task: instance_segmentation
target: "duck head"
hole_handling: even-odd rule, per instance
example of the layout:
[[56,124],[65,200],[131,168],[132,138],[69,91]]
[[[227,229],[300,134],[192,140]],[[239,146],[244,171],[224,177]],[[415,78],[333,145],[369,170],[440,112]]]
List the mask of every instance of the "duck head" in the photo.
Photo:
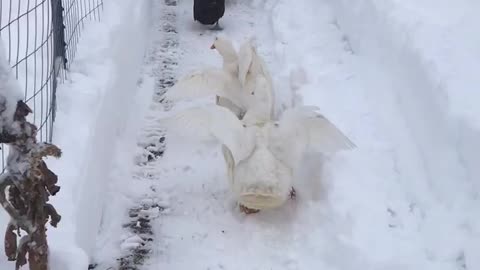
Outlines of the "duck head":
[[238,56],[236,51],[231,41],[224,37],[216,37],[213,43],[210,47],[210,49],[214,49],[218,51],[218,52],[223,58],[223,65],[225,69],[227,69],[232,72],[237,72],[238,74]]

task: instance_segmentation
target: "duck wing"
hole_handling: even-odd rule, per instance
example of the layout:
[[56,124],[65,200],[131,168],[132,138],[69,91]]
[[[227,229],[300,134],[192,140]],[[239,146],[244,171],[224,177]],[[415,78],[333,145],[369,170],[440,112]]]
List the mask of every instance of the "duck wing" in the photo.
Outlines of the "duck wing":
[[238,79],[222,69],[206,69],[208,70],[198,71],[181,78],[170,90],[165,93],[164,97],[168,100],[175,101],[192,100],[209,96],[218,96],[217,104],[229,108],[238,116],[243,115],[246,107],[245,100],[246,102],[245,94],[240,91],[241,87]]
[[222,92],[225,84],[225,79],[221,71],[222,70],[211,69],[207,69],[209,70],[196,71],[184,76],[177,81],[173,86],[165,95],[166,98],[170,100],[176,101],[184,99],[194,99]]
[[175,113],[170,113],[159,121],[166,126],[167,130],[181,137],[185,137],[193,140],[204,141],[214,140],[226,146],[232,153],[235,162],[237,163],[250,155],[255,145],[253,133],[248,129],[244,127],[243,123],[229,109],[219,106],[213,106],[209,105],[202,105],[185,109]]
[[251,70],[256,73],[259,74],[263,75],[271,84],[272,82],[271,76],[269,70],[264,60],[257,52],[256,48],[254,46],[252,50],[253,52]]
[[248,73],[250,71],[253,60],[253,55],[254,53],[253,48],[250,42],[251,41],[249,41],[245,43],[239,48],[238,57],[238,78],[242,86],[246,85],[245,84]]
[[224,96],[232,99],[236,99],[236,92],[238,92],[240,87],[239,83],[236,83],[233,77],[225,71],[221,69],[214,69],[212,68],[193,72],[179,79],[169,91],[164,95],[167,99],[175,101],[182,100],[189,100],[204,97],[208,95],[215,95]]
[[[273,82],[269,72],[267,66],[263,60],[258,54],[256,48],[252,45],[252,41],[250,40],[242,45],[239,50],[239,79],[243,92],[247,95],[255,95],[254,99],[259,100],[264,104],[268,104],[270,112],[269,112],[273,117],[274,107],[273,105],[275,97],[273,89]],[[262,95],[263,97],[259,99],[258,94]],[[258,91],[264,91],[261,93]]]
[[258,76],[255,80],[255,87],[251,95],[247,95],[247,109],[244,118],[244,123],[253,123],[270,121],[273,116],[273,111],[274,103],[273,90],[271,86],[267,80],[264,76]]
[[282,158],[289,166],[294,167],[297,165],[305,151],[309,151],[320,152],[326,154],[332,154],[344,150],[349,150],[357,147],[349,138],[324,116],[316,111],[318,108],[314,107],[304,106],[303,107],[288,109],[282,115],[280,121],[274,124],[270,133],[270,143],[269,148],[278,158]]

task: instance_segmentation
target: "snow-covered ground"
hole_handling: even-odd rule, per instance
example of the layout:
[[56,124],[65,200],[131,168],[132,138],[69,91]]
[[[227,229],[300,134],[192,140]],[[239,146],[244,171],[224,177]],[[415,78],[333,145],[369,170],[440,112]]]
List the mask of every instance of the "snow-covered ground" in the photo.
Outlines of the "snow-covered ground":
[[[228,0],[222,32],[212,32],[192,21],[192,0],[111,0],[106,3],[103,23],[92,23],[82,38],[77,60],[72,67],[71,81],[61,88],[55,135],[65,154],[61,160],[48,162],[59,175],[62,190],[52,201],[63,217],[58,229],[49,230],[54,269],[86,269],[89,262],[97,269],[128,269],[133,266],[143,269],[296,269],[449,270],[480,269],[478,254],[480,236],[478,166],[480,115],[475,103],[479,96],[475,89],[479,82],[476,73],[480,51],[475,1],[463,0],[453,3],[445,1],[307,0]],[[157,122],[164,111],[177,109],[161,102],[161,95],[176,79],[192,70],[221,64],[220,55],[209,48],[216,34],[226,35],[238,44],[253,35],[274,79],[278,110],[299,104],[314,105],[352,139],[358,149],[328,157],[308,156],[296,186],[299,197],[281,209],[246,216],[239,212],[229,194],[223,157],[217,144],[201,144],[169,136]]]
[[[51,251],[52,270],[59,269],[87,269],[89,261],[89,246],[94,245],[102,211],[104,187],[108,182],[109,167],[112,149],[116,148],[116,137],[124,133],[123,125],[129,115],[135,118],[136,106],[132,101],[144,52],[144,45],[147,40],[148,18],[146,8],[149,1],[142,1],[143,5],[139,5],[137,1],[122,0],[105,3],[105,13],[102,17],[102,22],[85,21],[86,27],[78,47],[78,53],[66,81],[58,87],[58,111],[54,133],[54,143],[63,149],[63,157],[59,160],[47,160],[50,168],[58,174],[61,191],[50,199],[62,216],[61,226],[49,229],[48,234]],[[0,262],[0,269],[9,269],[13,267],[11,263],[5,262],[6,258],[2,256]],[[8,220],[2,211],[1,229],[5,228]],[[129,42],[132,37],[138,41],[133,44]],[[130,112],[130,107],[135,109]],[[3,255],[3,244],[1,248]]]

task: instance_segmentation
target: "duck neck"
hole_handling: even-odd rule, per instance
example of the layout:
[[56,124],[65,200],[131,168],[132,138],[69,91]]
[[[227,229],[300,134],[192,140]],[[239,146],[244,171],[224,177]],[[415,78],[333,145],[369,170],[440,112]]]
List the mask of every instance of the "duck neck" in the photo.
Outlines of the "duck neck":
[[229,73],[233,75],[238,74],[238,63],[236,59],[228,59],[224,58],[223,63],[223,68]]
[[225,52],[221,54],[223,58],[223,68],[228,72],[235,75],[236,74],[238,74],[238,57],[236,53],[232,51],[232,52],[227,53]]
[[220,45],[216,48],[221,56],[222,56],[223,60],[223,68],[232,74],[238,74],[238,56],[232,44],[226,43],[224,44]]

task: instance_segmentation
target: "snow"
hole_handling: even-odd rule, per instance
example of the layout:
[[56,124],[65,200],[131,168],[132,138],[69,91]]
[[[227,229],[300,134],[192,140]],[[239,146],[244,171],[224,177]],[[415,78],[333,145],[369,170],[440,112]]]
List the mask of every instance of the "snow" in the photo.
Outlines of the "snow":
[[[56,141],[63,150],[65,154],[61,161],[55,164],[55,170],[62,172],[59,177],[62,188],[54,205],[62,206],[61,213],[66,215],[60,227],[66,231],[52,231],[52,240],[63,238],[62,245],[57,249],[75,248],[83,261],[77,269],[87,269],[88,257],[92,255],[92,250],[101,221],[102,207],[106,202],[105,191],[110,179],[110,169],[112,162],[112,150],[119,146],[116,139],[124,132],[124,125],[130,115],[135,116],[135,111],[130,111],[136,105],[132,100],[137,80],[138,69],[135,73],[135,66],[139,67],[143,56],[142,40],[146,40],[146,33],[137,29],[148,29],[144,24],[148,21],[144,11],[145,5],[140,5],[133,1],[117,1],[115,2],[106,2],[102,23],[91,23],[83,34],[77,57],[70,74],[70,81],[59,89],[59,107],[58,118],[55,124]],[[128,42],[132,38],[139,41],[135,44]],[[129,20],[122,20],[128,12]],[[67,256],[65,263],[73,258]],[[131,49],[131,53],[123,53]]]
[[[479,98],[473,86],[478,84],[479,80],[474,71],[478,68],[478,63],[474,60],[480,56],[478,30],[473,27],[480,22],[474,11],[480,4],[473,1],[459,1],[455,6],[451,6],[449,1],[423,1],[419,3],[415,1],[361,1],[357,3],[356,8],[342,9],[348,12],[356,13],[368,6],[372,7],[371,18],[380,26],[380,31],[375,35],[383,35],[393,43],[397,50],[411,51],[418,59],[418,65],[425,71],[425,75],[432,85],[440,99],[445,99],[445,105],[449,113],[456,117],[465,118],[478,129],[480,111],[473,101]],[[338,3],[350,4],[351,1],[339,1]],[[375,29],[371,27],[369,31]]]
[[[60,160],[48,159],[47,163],[51,170],[58,174],[61,191],[50,200],[57,209],[62,218],[58,228],[50,228],[48,232],[49,244],[51,250],[52,270],[59,269],[88,269],[90,246],[94,244],[99,225],[104,196],[102,194],[108,181],[107,173],[111,155],[110,149],[116,147],[115,137],[123,131],[123,122],[130,115],[136,115],[129,111],[129,106],[135,106],[131,99],[138,75],[134,71],[135,62],[139,66],[143,57],[142,40],[146,40],[144,32],[137,29],[148,29],[144,24],[149,20],[144,16],[145,10],[135,8],[147,6],[136,5],[136,1],[117,1],[105,3],[105,11],[102,22],[88,22],[78,47],[78,53],[66,80],[58,89],[58,110],[54,133],[54,143],[60,147],[64,154]],[[136,48],[126,41],[136,36],[139,41]],[[2,228],[8,220],[2,216]],[[122,53],[128,49],[132,49],[134,53]],[[120,19],[126,16],[131,18],[127,21]],[[2,257],[0,264],[4,269],[4,261]],[[102,148],[102,153],[96,152]]]
[[[124,131],[126,121],[130,115],[135,115],[135,104],[131,100],[135,95],[135,91],[140,66],[143,56],[144,47],[142,40],[146,40],[147,31],[139,31],[139,29],[149,29],[145,24],[148,18],[144,17],[146,5],[139,4],[135,1],[127,1],[123,3],[106,4],[105,9],[119,9],[116,20],[109,46],[111,64],[113,68],[110,72],[111,77],[107,80],[106,91],[102,98],[96,100],[99,104],[99,110],[95,112],[96,118],[92,125],[89,141],[89,146],[86,150],[86,160],[82,167],[82,171],[79,177],[85,181],[78,186],[77,193],[79,226],[77,233],[77,240],[81,243],[81,247],[87,250],[90,255],[95,239],[95,234],[90,233],[97,231],[100,225],[101,209],[98,205],[104,205],[104,192],[109,179],[109,170],[112,160],[112,149],[117,147],[115,138],[119,137]],[[128,13],[129,21],[118,20],[118,18],[124,18]],[[138,41],[133,44],[128,41],[133,39]],[[130,50],[132,53],[123,53]],[[112,118],[113,114],[118,116]]]
[[[285,0],[230,0],[221,23],[225,31],[213,33],[192,20],[192,0],[106,1],[101,23],[88,23],[79,43],[79,50],[68,79],[58,90],[58,110],[53,141],[62,148],[64,155],[60,160],[48,160],[49,167],[58,174],[62,190],[51,200],[63,218],[58,228],[48,230],[52,269],[85,270],[90,262],[98,265],[97,269],[116,267],[119,260],[144,247],[149,249],[142,269],[294,269],[451,270],[480,269],[478,254],[480,236],[478,166],[480,115],[477,102],[479,40],[476,11],[479,3],[467,0],[452,1],[306,0],[293,2]],[[314,105],[358,146],[354,151],[325,156],[310,154],[304,159],[303,168],[296,179],[297,201],[289,201],[282,208],[251,215],[241,214],[235,206],[228,183],[225,162],[218,143],[200,144],[164,132],[158,121],[161,117],[184,108],[184,104],[159,104],[159,93],[174,80],[194,70],[206,67],[221,67],[222,59],[210,46],[218,33],[231,38],[237,46],[253,36],[274,80],[277,115],[291,106]],[[2,256],[0,263],[1,269],[11,267]],[[148,231],[137,235],[134,228]],[[3,215],[0,220],[4,227],[7,220]]]
[[[403,79],[396,82],[396,97],[411,124],[416,126],[416,137],[421,140],[421,147],[425,148],[423,153],[432,155],[431,159],[438,155],[457,156],[466,168],[466,177],[478,188],[475,180],[480,172],[474,161],[480,148],[479,143],[471,137],[479,135],[480,112],[474,102],[480,97],[474,89],[480,79],[474,74],[478,67],[477,58],[480,52],[479,47],[480,42],[473,26],[477,24],[478,19],[472,11],[479,5],[471,1],[461,1],[453,7],[446,1],[423,1],[419,3],[412,1],[380,1],[366,0],[353,3],[349,1],[331,1],[338,14],[338,21],[342,28],[349,36],[349,40],[360,53],[369,57],[369,61],[379,62],[398,74]],[[438,144],[454,144],[454,149],[448,150]],[[352,18],[365,18],[360,24]],[[435,136],[426,136],[432,132]],[[440,175],[446,174],[439,170]],[[418,119],[419,113],[423,118]]]
[[5,56],[5,49],[2,41],[0,39],[0,106],[0,132],[2,132],[6,129],[11,129],[15,111],[17,106],[17,102],[22,99],[21,91],[17,82],[8,64],[7,60]]

